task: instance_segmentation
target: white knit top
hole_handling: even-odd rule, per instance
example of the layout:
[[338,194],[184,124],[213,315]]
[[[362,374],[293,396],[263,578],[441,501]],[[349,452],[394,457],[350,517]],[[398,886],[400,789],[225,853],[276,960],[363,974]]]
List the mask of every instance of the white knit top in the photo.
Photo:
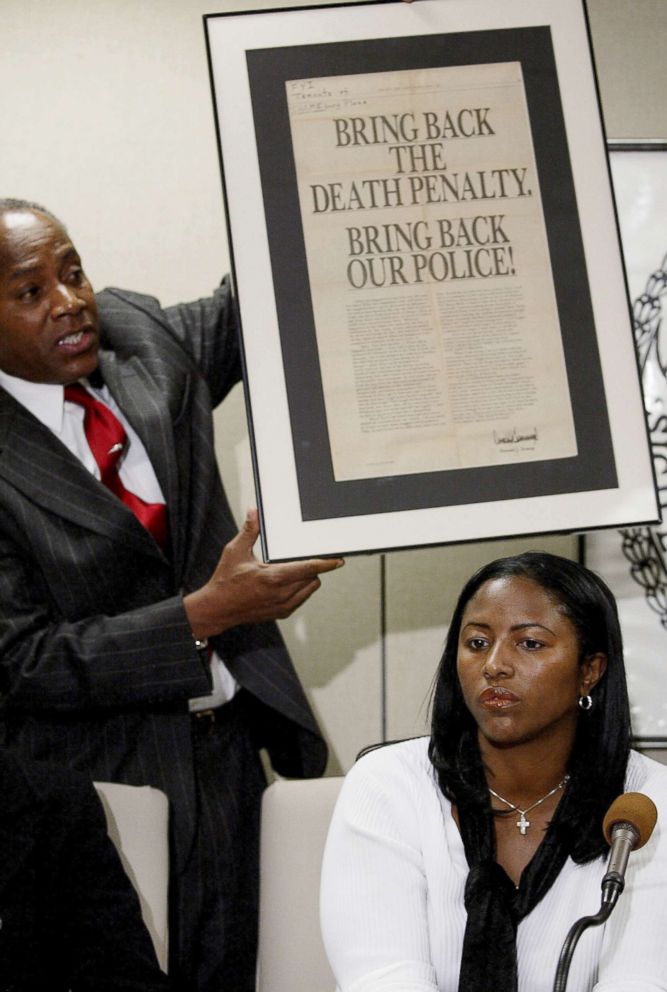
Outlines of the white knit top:
[[[324,944],[341,992],[456,992],[466,918],[463,895],[468,870],[463,845],[448,802],[441,794],[427,754],[428,738],[421,738],[374,750],[358,762],[347,776],[333,816],[325,852],[322,872],[321,913]],[[658,823],[648,844],[630,855],[625,890],[606,925],[586,930],[577,945],[569,975],[567,992],[667,992],[667,768],[633,751],[628,769],[626,791],[645,792],[658,807]],[[568,859],[556,882],[535,909],[519,923],[517,939],[519,992],[551,992],[561,946],[571,925],[581,916],[597,913],[600,903],[600,883],[606,867],[602,859],[580,867]]]

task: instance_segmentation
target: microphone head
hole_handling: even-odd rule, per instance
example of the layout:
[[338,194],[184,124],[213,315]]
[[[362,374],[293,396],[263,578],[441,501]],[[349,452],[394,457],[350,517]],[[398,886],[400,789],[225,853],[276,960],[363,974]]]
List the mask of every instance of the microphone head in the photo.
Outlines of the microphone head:
[[614,826],[619,823],[628,823],[634,828],[638,835],[638,840],[634,846],[635,850],[641,847],[649,840],[657,820],[657,808],[651,799],[642,793],[627,792],[616,798],[609,808],[603,822],[603,832],[607,843],[611,845]]

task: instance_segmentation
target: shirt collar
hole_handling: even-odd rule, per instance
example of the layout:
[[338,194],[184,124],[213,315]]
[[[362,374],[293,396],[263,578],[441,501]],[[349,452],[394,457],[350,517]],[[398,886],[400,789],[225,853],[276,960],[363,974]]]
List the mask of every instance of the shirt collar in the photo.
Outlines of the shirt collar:
[[43,424],[56,434],[62,433],[64,408],[64,387],[58,384],[36,383],[12,376],[0,369],[0,385]]

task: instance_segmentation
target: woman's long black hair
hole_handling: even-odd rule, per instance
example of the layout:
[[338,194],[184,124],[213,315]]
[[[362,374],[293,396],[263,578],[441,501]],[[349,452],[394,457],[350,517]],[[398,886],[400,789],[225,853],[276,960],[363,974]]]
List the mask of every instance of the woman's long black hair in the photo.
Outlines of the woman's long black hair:
[[577,630],[581,658],[600,651],[607,656],[607,669],[591,694],[593,702],[590,711],[581,711],[569,769],[571,777],[567,792],[567,821],[562,824],[562,838],[575,862],[586,862],[607,851],[600,826],[609,805],[623,790],[631,737],[630,714],[623,657],[622,639],[615,600],[607,586],[597,575],[578,563],[546,552],[527,552],[515,556],[499,559],[484,566],[469,579],[458,598],[437,675],[433,704],[429,756],[437,772],[440,788],[450,800],[488,815],[489,799],[478,747],[476,725],[465,705],[457,674],[457,654],[462,615],[469,601],[486,581],[509,576],[522,576],[535,582],[549,593]]

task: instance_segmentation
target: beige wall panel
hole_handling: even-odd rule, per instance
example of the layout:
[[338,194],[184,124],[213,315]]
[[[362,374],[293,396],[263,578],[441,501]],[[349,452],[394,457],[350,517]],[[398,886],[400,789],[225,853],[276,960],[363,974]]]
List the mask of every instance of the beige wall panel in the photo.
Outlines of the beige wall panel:
[[577,538],[568,536],[550,535],[397,553],[387,556],[386,579],[386,726],[388,740],[427,733],[429,716],[429,703],[435,673],[442,651],[450,617],[461,589],[465,582],[478,567],[496,558],[530,549],[538,549],[577,558]]
[[360,749],[369,742],[381,740],[381,691],[382,677],[379,620],[380,585],[378,559],[357,557],[349,559],[343,569],[323,578],[323,587],[310,601],[288,620],[280,624],[296,666],[324,732],[330,748],[328,774],[338,774],[350,767]]
[[[279,623],[298,672],[326,737],[330,751],[327,774],[339,774],[349,768],[359,750],[369,742],[380,740],[382,735],[382,651],[380,636],[380,560],[378,556],[349,558],[344,568],[323,577],[321,589],[293,617]],[[216,444],[228,496],[237,520],[242,520],[246,509],[255,504],[250,452],[241,387],[237,387],[229,398],[216,413]]]
[[[330,664],[325,683],[320,686],[309,688],[309,696],[329,744],[330,752],[327,774],[340,775],[349,769],[362,748],[383,739],[382,730],[381,688],[382,684],[380,642],[377,637],[373,640],[362,637],[354,639],[355,627],[351,628],[322,658]],[[309,649],[308,664],[298,665],[298,654],[293,639],[288,638],[298,668],[303,677],[310,671],[317,648],[313,644]],[[331,615],[323,623],[328,643],[331,638]],[[354,593],[355,581],[353,577],[348,591]],[[378,601],[375,597],[369,597],[368,604]],[[340,662],[335,665],[334,655]],[[362,604],[356,600],[357,609]]]
[[[323,576],[321,589],[293,617],[279,623],[300,677],[322,727],[330,749],[328,774],[338,774],[350,767],[360,749],[371,741],[380,741],[382,733],[382,669],[380,627],[380,558],[357,556],[349,559],[344,568]],[[245,421],[242,389],[239,385],[216,413],[216,445],[227,493],[237,520],[241,521],[248,507],[255,505],[250,449]]]
[[590,25],[606,129],[609,138],[667,138],[667,113],[664,106],[664,91],[666,78],[665,51],[667,40],[667,27],[665,21],[667,0],[587,0]]
[[0,69],[2,143],[0,149],[1,193],[42,201],[64,219],[80,247],[95,287],[111,284],[153,293],[168,304],[208,293],[228,269],[229,263],[201,13],[211,7],[200,0],[57,0],[1,0],[0,11],[1,60]]

